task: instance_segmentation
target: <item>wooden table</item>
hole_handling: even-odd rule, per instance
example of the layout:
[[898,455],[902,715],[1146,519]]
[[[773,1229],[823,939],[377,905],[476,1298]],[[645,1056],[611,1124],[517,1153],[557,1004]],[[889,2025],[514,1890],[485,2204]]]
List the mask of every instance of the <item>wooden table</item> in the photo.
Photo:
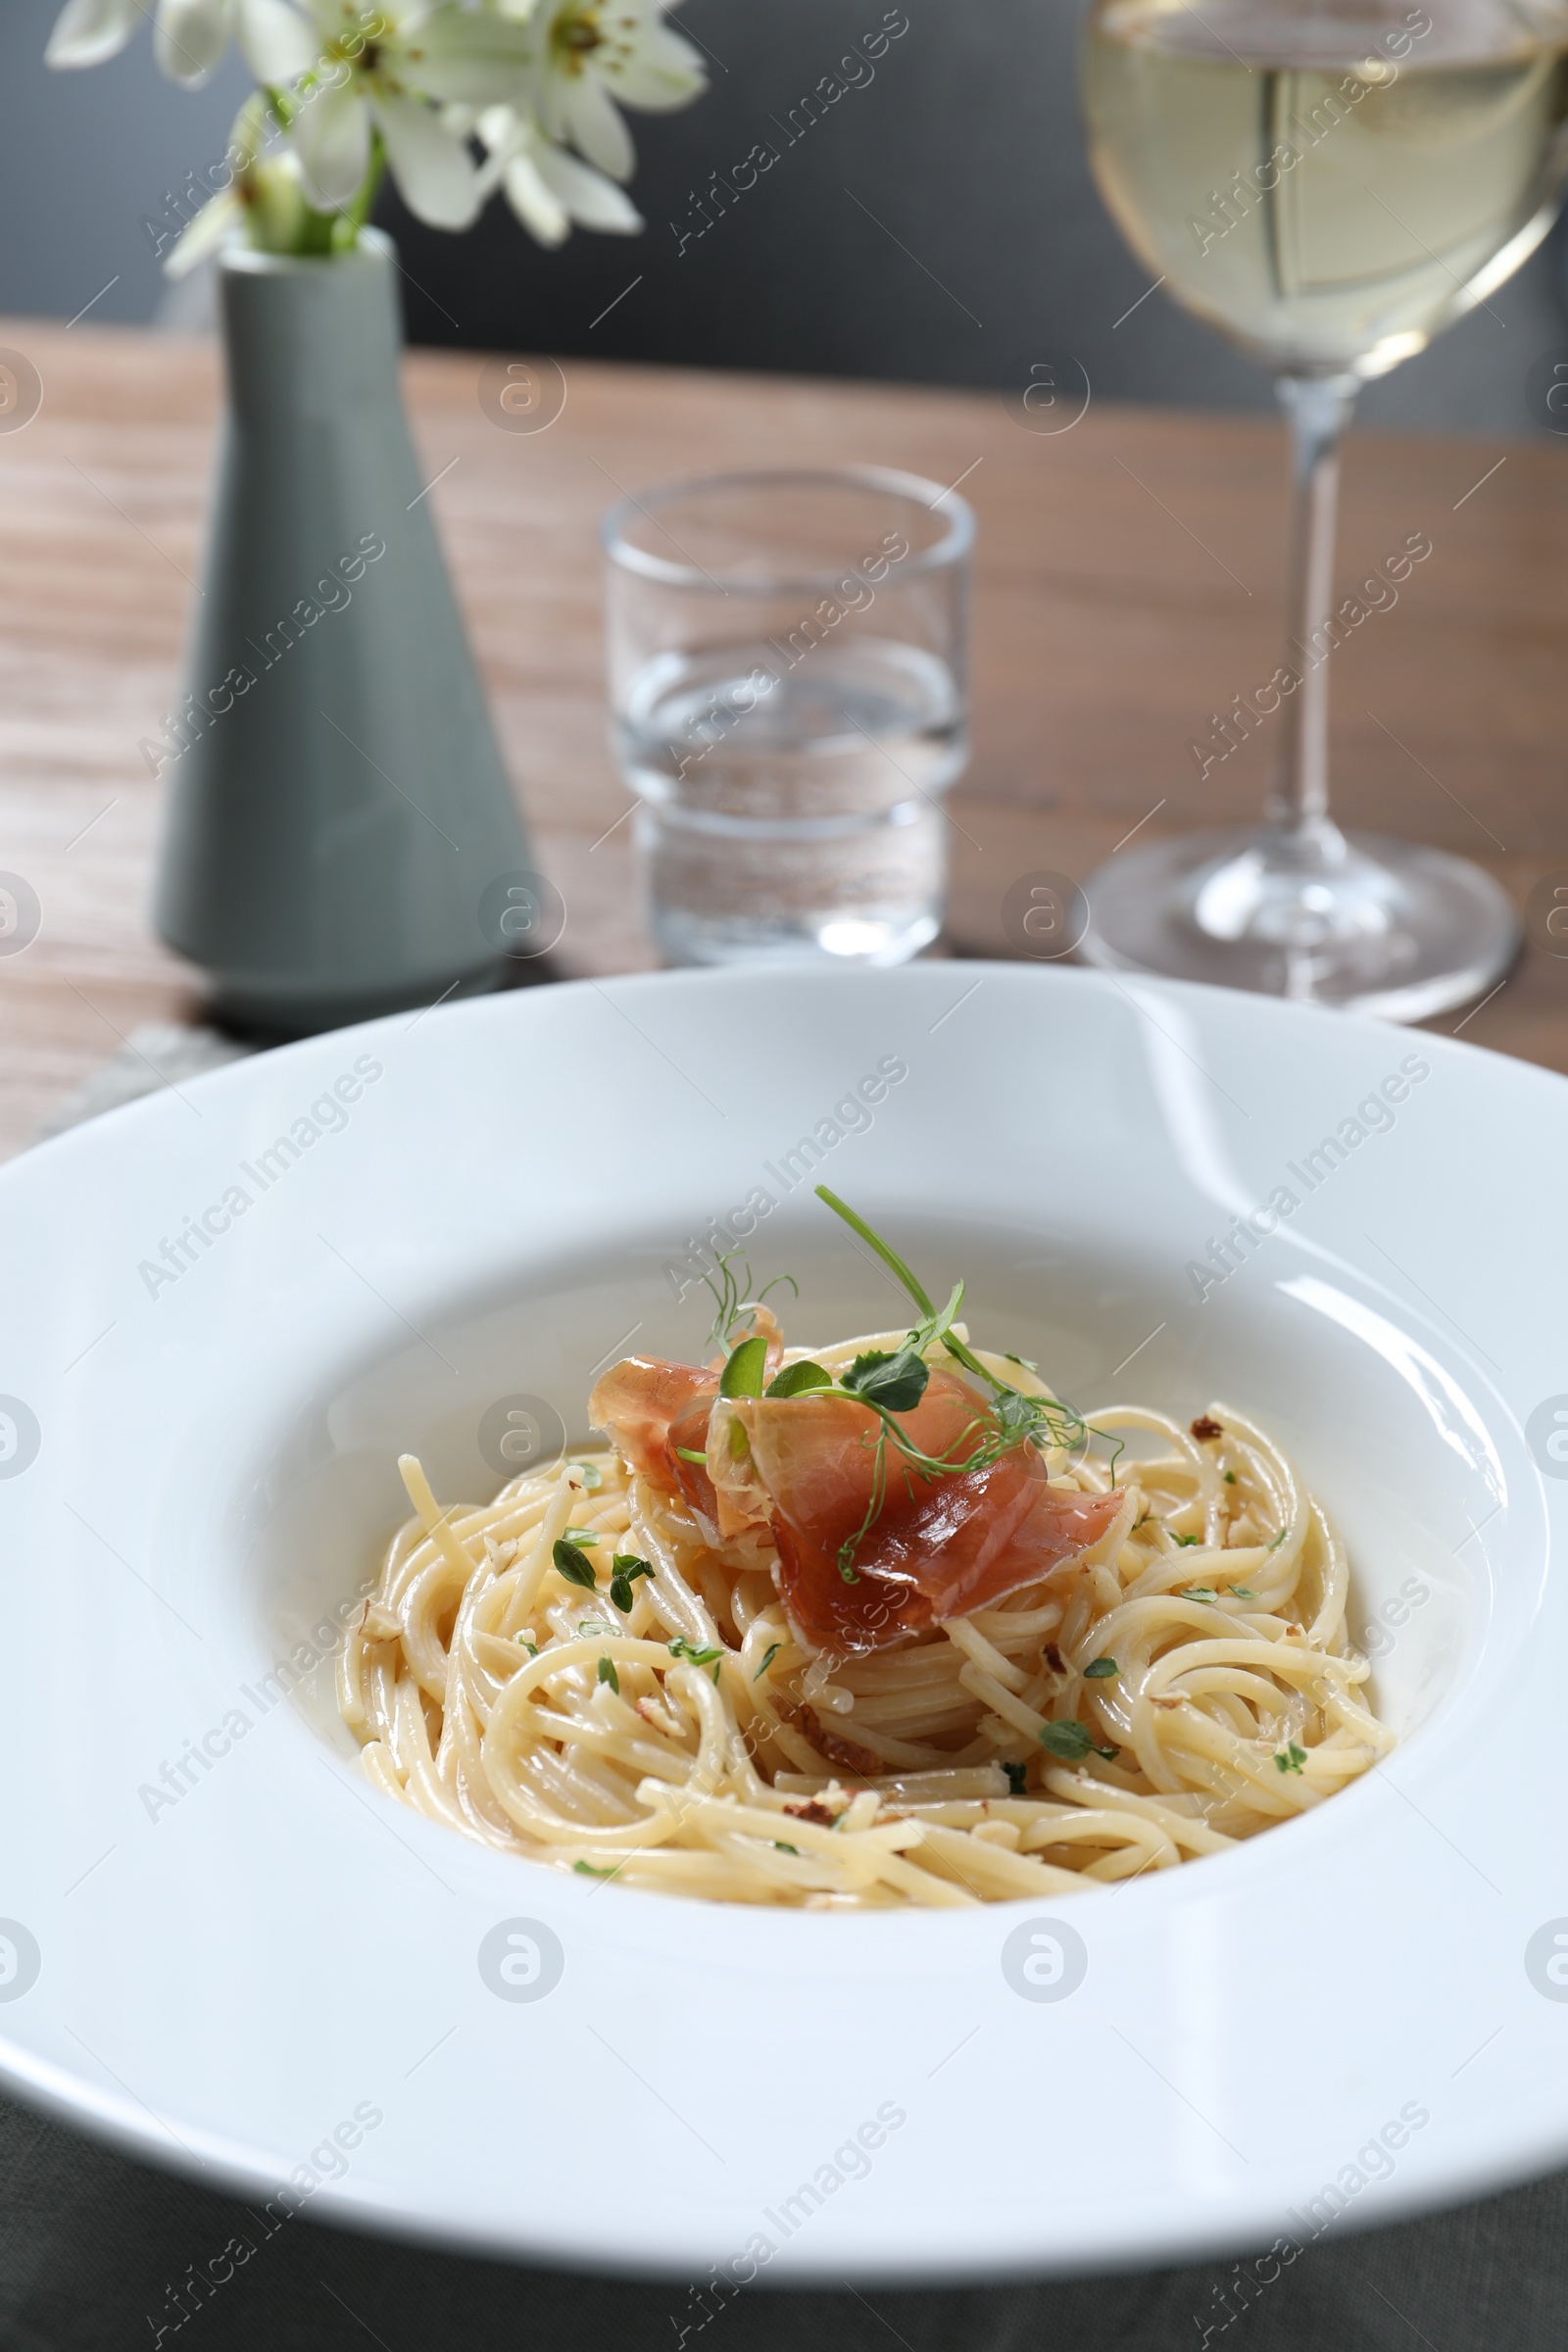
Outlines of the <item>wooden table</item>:
[[[957,953],[1004,953],[1000,903],[1017,873],[1046,866],[1081,876],[1142,820],[1141,839],[1256,810],[1268,745],[1256,738],[1200,781],[1188,744],[1234,696],[1265,681],[1278,657],[1284,506],[1280,434],[1261,420],[1095,406],[1072,430],[1053,436],[1027,431],[1000,396],[569,364],[566,411],[545,434],[508,435],[480,412],[476,359],[422,353],[407,361],[407,390],[439,516],[512,768],[542,858],[569,902],[564,968],[605,973],[653,962],[637,914],[625,824],[626,797],[606,752],[596,518],[618,490],[722,465],[872,462],[962,484],[980,514],[973,765],[956,799],[951,941]],[[146,911],[163,797],[136,751],[173,702],[184,620],[199,566],[221,382],[216,348],[148,334],[5,321],[0,344],[26,353],[44,379],[43,411],[24,431],[0,435],[0,869],[24,873],[43,903],[43,930],[25,953],[0,960],[0,1153],[19,1150],[46,1112],[143,1021],[198,1015],[193,977],[151,938]],[[1519,899],[1568,860],[1568,449],[1365,434],[1352,441],[1346,471],[1340,578],[1347,588],[1413,531],[1434,542],[1393,610],[1373,615],[1335,657],[1334,769],[1342,818],[1454,848],[1486,863]],[[1533,949],[1503,989],[1463,1024],[1466,1038],[1568,1071],[1568,963]]]

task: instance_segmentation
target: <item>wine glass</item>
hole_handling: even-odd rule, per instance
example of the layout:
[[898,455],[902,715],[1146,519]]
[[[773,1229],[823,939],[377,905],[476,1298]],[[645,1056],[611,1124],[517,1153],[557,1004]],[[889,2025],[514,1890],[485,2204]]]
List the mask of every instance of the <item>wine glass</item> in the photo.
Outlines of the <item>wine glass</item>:
[[[1082,49],[1082,91],[1093,169],[1107,205],[1133,250],[1175,298],[1275,370],[1292,439],[1294,492],[1284,659],[1250,715],[1279,729],[1263,827],[1181,836],[1118,856],[1085,884],[1092,921],[1081,952],[1101,966],[1159,972],[1418,1020],[1478,996],[1510,966],[1519,933],[1503,891],[1469,861],[1400,840],[1343,833],[1329,813],[1327,760],[1328,662],[1356,619],[1332,591],[1338,449],[1359,386],[1412,355],[1507,278],[1550,228],[1568,161],[1568,7],[1555,0],[1094,0]],[[1238,702],[1215,753],[1252,730]],[[1396,561],[1419,562],[1416,533]]]

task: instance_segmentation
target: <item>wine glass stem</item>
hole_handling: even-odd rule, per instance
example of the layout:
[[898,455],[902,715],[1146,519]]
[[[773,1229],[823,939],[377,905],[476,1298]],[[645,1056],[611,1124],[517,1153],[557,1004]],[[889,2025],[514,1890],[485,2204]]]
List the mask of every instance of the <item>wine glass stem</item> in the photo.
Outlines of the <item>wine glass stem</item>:
[[1332,598],[1340,443],[1359,387],[1358,378],[1285,374],[1276,385],[1291,432],[1293,494],[1289,564],[1285,668],[1299,681],[1285,703],[1286,726],[1280,757],[1273,769],[1265,821],[1300,849],[1343,853],[1342,841],[1330,819],[1327,759],[1329,621]]

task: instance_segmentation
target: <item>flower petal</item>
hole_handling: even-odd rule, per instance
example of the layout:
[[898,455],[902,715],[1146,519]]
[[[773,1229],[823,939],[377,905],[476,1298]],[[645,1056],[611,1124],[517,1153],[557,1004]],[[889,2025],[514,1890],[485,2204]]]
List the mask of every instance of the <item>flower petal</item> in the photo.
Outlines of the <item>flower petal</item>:
[[229,27],[224,0],[159,0],[154,36],[155,60],[166,77],[188,88],[198,88],[210,79],[227,49]]
[[410,210],[426,224],[456,231],[468,227],[476,217],[484,197],[478,174],[465,147],[444,132],[435,114],[416,99],[376,95],[373,108],[386,144],[391,172]]
[[164,265],[165,274],[173,279],[183,278],[206,257],[224,243],[230,234],[237,232],[244,219],[243,208],[232,192],[225,190],[219,194],[192,219],[173,245]]
[[621,117],[600,81],[589,74],[581,74],[568,82],[562,111],[566,128],[581,154],[614,179],[626,179],[635,167],[635,150]]
[[453,4],[432,10],[385,45],[388,70],[411,89],[437,98],[490,105],[521,91],[535,50],[533,36],[523,25],[489,13],[476,13]]
[[645,25],[624,52],[612,44],[595,56],[595,63],[620,102],[645,111],[665,111],[684,105],[708,86],[703,58],[691,45],[662,24]]
[[535,153],[536,170],[549,191],[561,201],[572,220],[584,226],[607,233],[633,234],[643,229],[644,221],[622,188],[567,152],[542,143]]
[[47,65],[57,69],[84,68],[108,60],[124,47],[135,27],[140,14],[134,0],[68,0],[52,30],[45,54]]
[[236,36],[254,77],[264,85],[281,88],[313,70],[320,61],[320,45],[310,22],[284,0],[236,0]]
[[309,93],[300,107],[290,131],[301,166],[305,188],[311,203],[320,211],[335,211],[348,207],[361,189],[370,161],[370,121],[365,98],[350,84],[339,86],[323,85]]
[[532,158],[520,153],[507,166],[504,184],[508,200],[517,218],[540,244],[551,248],[561,244],[569,232],[569,220],[566,209],[545,184]]

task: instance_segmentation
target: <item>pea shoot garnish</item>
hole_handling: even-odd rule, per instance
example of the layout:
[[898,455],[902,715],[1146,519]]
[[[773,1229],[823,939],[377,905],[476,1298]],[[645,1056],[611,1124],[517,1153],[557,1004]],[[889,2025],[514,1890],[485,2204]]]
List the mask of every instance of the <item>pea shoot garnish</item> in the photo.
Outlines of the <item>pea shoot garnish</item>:
[[1084,1669],[1085,1679],[1106,1679],[1116,1676],[1118,1669],[1115,1659],[1107,1655],[1102,1655],[1090,1662]]
[[615,1695],[619,1695],[619,1686],[618,1675],[613,1661],[608,1655],[601,1655],[597,1662],[597,1683],[608,1686]]
[[552,1556],[555,1567],[564,1580],[573,1585],[589,1591],[596,1590],[596,1576],[594,1568],[577,1545],[564,1536],[554,1542]]
[[650,1564],[636,1555],[617,1553],[612,1556],[610,1597],[614,1607],[623,1615],[630,1615],[634,1600],[633,1585],[638,1578],[653,1578],[654,1572]]
[[1306,1759],[1306,1751],[1294,1741],[1290,1741],[1283,1750],[1275,1753],[1273,1760],[1277,1770],[1283,1774],[1288,1773],[1301,1774]]
[[[866,1351],[834,1384],[818,1366],[809,1391],[799,1378],[805,1367],[793,1367],[799,1385],[781,1393],[775,1381],[767,1394],[808,1394],[831,1388],[872,1410],[879,1420],[870,1498],[861,1525],[838,1548],[838,1567],[846,1584],[859,1582],[854,1563],[857,1550],[881,1513],[887,1490],[889,1441],[905,1466],[928,1480],[978,1473],[1017,1446],[1079,1448],[1092,1433],[1073,1408],[1050,1397],[1027,1396],[990,1371],[952,1328],[963,1302],[965,1284],[956,1283],[946,1305],[939,1309],[905,1261],[863,1219],[826,1186],[818,1185],[815,1195],[878,1255],[910,1297],[921,1317],[899,1349]],[[923,1399],[931,1376],[925,1353],[938,1344],[966,1372],[984,1384],[991,1396],[941,1456],[928,1453],[896,1417],[913,1411]]]

